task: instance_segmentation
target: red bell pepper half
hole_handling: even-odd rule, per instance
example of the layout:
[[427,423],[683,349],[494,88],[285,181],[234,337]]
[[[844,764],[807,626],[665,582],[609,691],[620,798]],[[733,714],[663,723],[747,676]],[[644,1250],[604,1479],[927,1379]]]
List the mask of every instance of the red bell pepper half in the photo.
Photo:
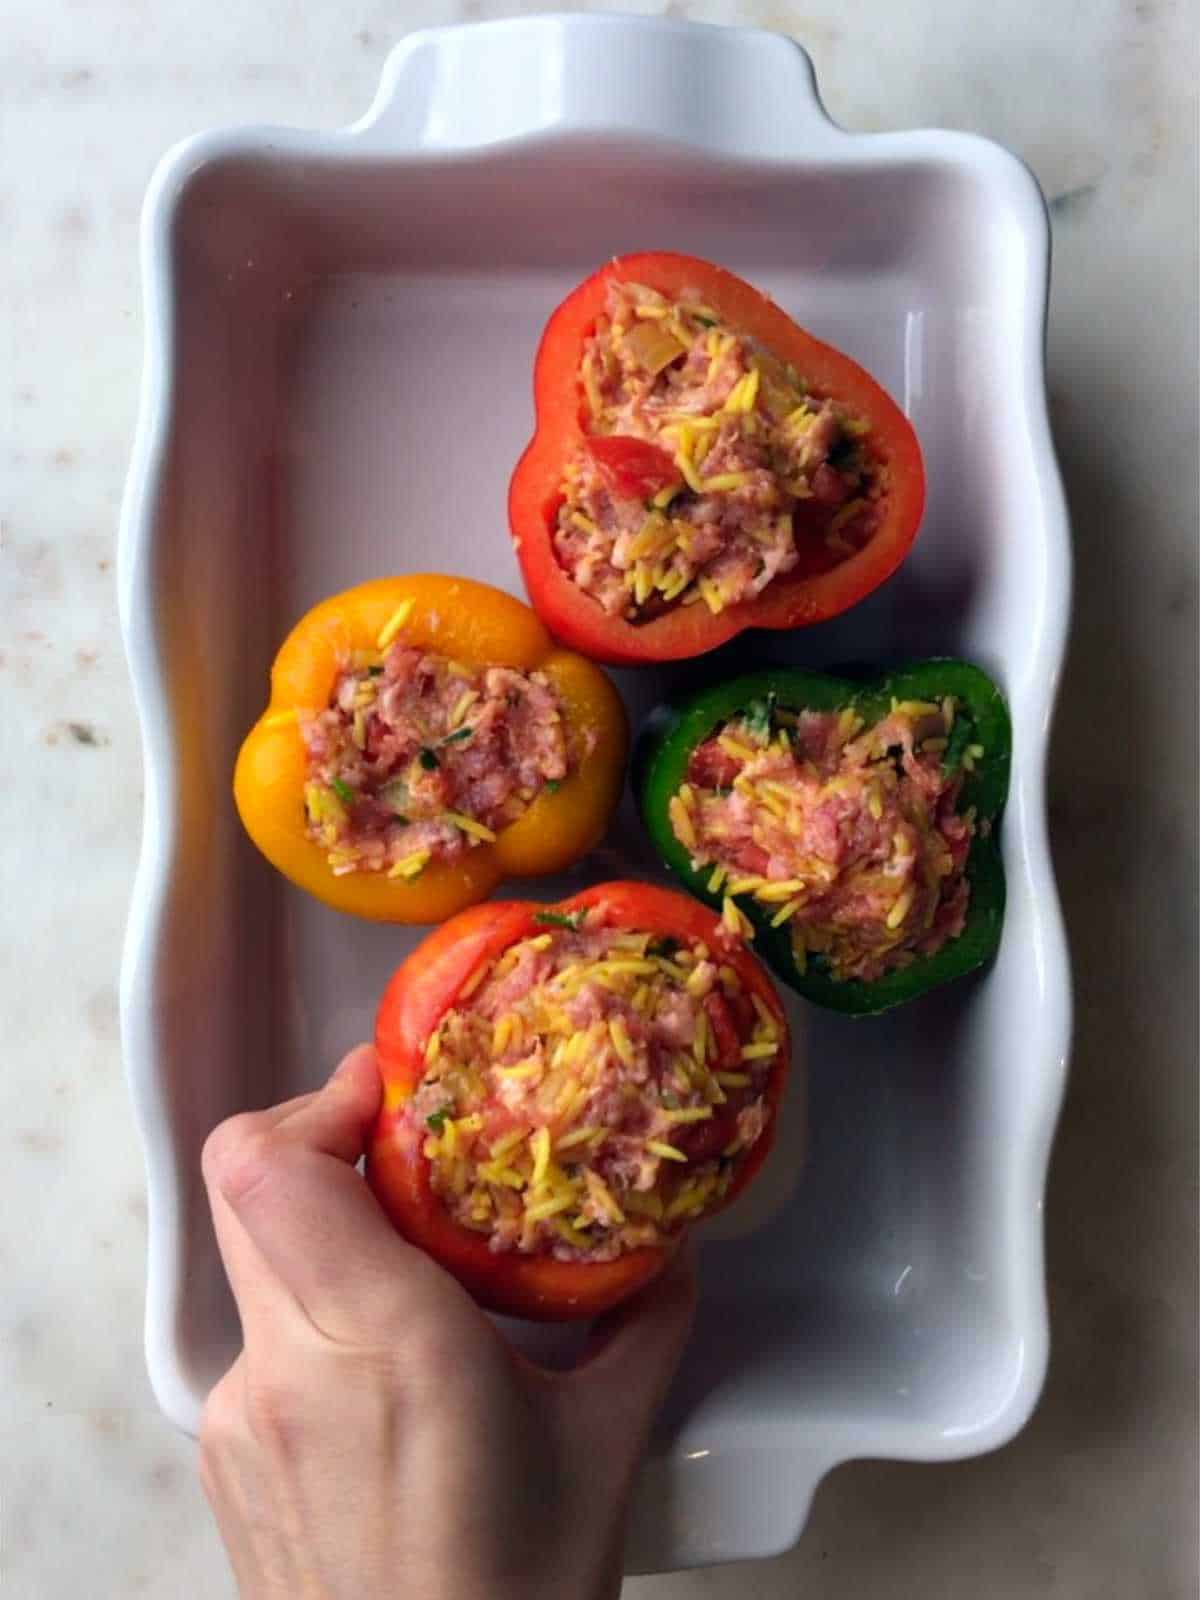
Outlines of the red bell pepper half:
[[[514,473],[508,497],[511,531],[531,603],[552,632],[567,645],[599,661],[627,665],[702,655],[749,628],[787,629],[832,618],[862,600],[895,572],[909,551],[921,522],[926,483],[920,449],[912,425],[882,387],[855,361],[802,329],[763,292],[719,266],[673,252],[649,252],[616,258],[579,285],[550,316],[533,369],[537,428]],[[793,367],[814,397],[833,399],[868,425],[867,445],[882,482],[882,513],[868,542],[849,555],[834,555],[820,536],[821,523],[837,510],[824,494],[826,468],[817,468],[814,499],[800,502],[793,520],[800,558],[794,568],[773,578],[759,595],[713,613],[706,604],[673,605],[639,622],[610,614],[571,578],[559,561],[552,543],[567,463],[586,448],[614,492],[646,499],[680,481],[680,472],[666,450],[638,437],[589,434],[580,380],[581,360],[613,282],[639,283],[672,300],[699,296],[726,324]]]
[[[682,1227],[658,1245],[635,1248],[610,1260],[562,1260],[551,1255],[492,1250],[486,1233],[472,1231],[454,1220],[431,1183],[431,1164],[424,1151],[428,1128],[405,1108],[427,1072],[427,1044],[466,985],[515,943],[542,933],[549,922],[573,923],[586,914],[588,927],[648,932],[668,940],[704,942],[734,971],[746,997],[754,996],[776,1021],[780,1041],[764,1094],[770,1117],[760,1137],[741,1156],[720,1205],[728,1205],[752,1180],[769,1153],[790,1063],[790,1044],[785,1012],[766,970],[708,907],[675,891],[633,881],[598,885],[552,907],[533,902],[486,902],[459,913],[427,937],[395,972],[382,998],[376,1024],[376,1048],[385,1090],[384,1106],[369,1142],[366,1178],[399,1232],[442,1264],[489,1310],[538,1320],[555,1321],[595,1317],[630,1296],[661,1273],[682,1236]],[[718,1118],[695,1127],[695,1137],[685,1146],[692,1161],[714,1158],[733,1133],[733,1126]],[[718,995],[712,995],[709,1017],[720,1047],[729,1046],[736,1066],[741,1042]]]

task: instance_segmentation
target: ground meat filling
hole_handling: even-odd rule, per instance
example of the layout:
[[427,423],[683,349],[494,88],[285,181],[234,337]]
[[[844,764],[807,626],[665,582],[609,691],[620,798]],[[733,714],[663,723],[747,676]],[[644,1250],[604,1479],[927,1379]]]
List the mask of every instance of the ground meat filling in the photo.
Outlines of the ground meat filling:
[[762,1135],[770,1114],[764,1090],[780,1044],[780,1027],[767,1007],[703,943],[684,946],[643,933],[595,930],[550,913],[550,927],[517,943],[467,985],[428,1043],[425,1075],[406,1112],[422,1131],[434,1188],[459,1224],[487,1236],[491,1249],[599,1262],[662,1241],[715,1206],[729,1188],[739,1162]]
[[974,726],[952,697],[941,702],[893,701],[891,712],[868,728],[854,711],[792,713],[761,703],[696,748],[686,781],[669,803],[672,829],[698,869],[712,866],[709,889],[724,894],[726,923],[747,930],[735,897],[749,896],[771,912],[773,926],[788,925],[797,966],[804,972],[810,957],[837,979],[872,980],[935,952],[963,931],[970,894],[965,869],[973,835],[988,828],[970,809],[958,812],[963,772],[972,770],[984,747],[969,741]]
[[545,676],[500,666],[477,669],[399,641],[382,652],[346,662],[338,676],[327,711],[300,720],[310,763],[304,798],[309,837],[326,849],[330,868],[337,876],[357,871],[379,871],[412,880],[432,861],[452,861],[517,819],[542,789],[555,789],[568,774],[569,756],[561,702]]
[[634,622],[648,621],[674,605],[706,604],[713,613],[760,594],[776,576],[797,569],[810,575],[835,567],[870,541],[881,519],[885,470],[869,438],[869,424],[830,397],[810,389],[800,374],[722,320],[696,296],[671,300],[642,285],[615,282],[582,358],[580,377],[587,433],[606,437],[603,448],[581,448],[567,464],[553,541],[558,560],[574,581],[610,614]]

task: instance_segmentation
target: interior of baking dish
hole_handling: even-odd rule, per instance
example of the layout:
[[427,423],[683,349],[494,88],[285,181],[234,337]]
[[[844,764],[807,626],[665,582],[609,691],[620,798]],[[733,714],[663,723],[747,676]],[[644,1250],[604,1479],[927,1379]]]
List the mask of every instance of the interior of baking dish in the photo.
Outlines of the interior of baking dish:
[[[1040,363],[1047,241],[1037,188],[1015,161],[989,145],[949,134],[851,138],[824,121],[802,55],[775,39],[754,69],[793,85],[811,137],[748,149],[667,106],[651,128],[512,95],[516,129],[461,131],[454,111],[473,66],[437,89],[448,51],[489,52],[496,84],[559,51],[568,83],[580,28],[595,73],[631,27],[642,47],[706,61],[710,30],[549,18],[425,37],[402,53],[369,120],[345,135],[242,132],[209,137],[167,158],[148,204],[145,245],[149,316],[146,399],[121,540],[124,623],[146,738],[148,815],[124,974],[125,1048],[150,1171],[152,1228],[147,1338],[153,1379],[167,1411],[188,1426],[238,1336],[199,1186],[198,1149],[218,1119],[318,1083],[342,1050],[369,1034],[381,984],[417,936],[339,917],[276,877],[240,834],[228,787],[236,746],[265,701],[267,666],[289,622],[326,593],[388,571],[449,569],[522,592],[504,518],[508,476],[531,430],[530,365],[542,323],[566,290],[614,252],[666,246],[718,260],[766,289],[797,319],[868,366],[912,416],[925,452],[931,493],[923,533],[901,574],[845,618],[788,636],[751,636],[706,661],[617,675],[634,720],[665,693],[769,659],[823,666],[961,652],[991,671],[1009,694],[1015,726],[1014,793],[1003,829],[1010,907],[993,970],[876,1020],[807,1014],[809,1153],[800,1171],[801,1108],[794,1104],[759,1213],[704,1245],[699,1323],[656,1437],[651,1515],[635,1518],[630,1563],[644,1568],[767,1552],[794,1538],[820,1473],[850,1455],[937,1458],[978,1452],[1012,1434],[1035,1401],[1046,1354],[1040,1221],[1046,1155],[1061,1087],[1069,1024],[1067,974],[1044,833],[1041,767],[1066,614],[1066,527],[1045,421]],[[571,882],[656,872],[628,802],[607,842]]]

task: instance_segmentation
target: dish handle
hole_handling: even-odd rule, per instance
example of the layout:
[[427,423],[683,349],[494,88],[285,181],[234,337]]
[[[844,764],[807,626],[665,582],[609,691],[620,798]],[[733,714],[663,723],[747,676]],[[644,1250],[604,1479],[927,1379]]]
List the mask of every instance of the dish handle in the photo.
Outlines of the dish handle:
[[671,140],[720,156],[753,160],[793,158],[801,150],[807,155],[848,138],[828,117],[819,99],[812,62],[791,38],[761,30],[721,27],[637,17],[578,14],[570,16],[531,16],[417,32],[398,45],[387,59],[376,99],[365,117],[347,132],[364,146],[382,153],[467,151],[548,134],[602,135]]
[[780,1554],[796,1543],[803,1530],[817,1485],[840,1457],[826,1448],[793,1443],[785,1446],[754,1443],[754,1425],[744,1425],[714,1450],[677,1448],[667,1455],[648,1458],[642,1465],[632,1499],[625,1543],[626,1575],[652,1574],[683,1567],[705,1566]]

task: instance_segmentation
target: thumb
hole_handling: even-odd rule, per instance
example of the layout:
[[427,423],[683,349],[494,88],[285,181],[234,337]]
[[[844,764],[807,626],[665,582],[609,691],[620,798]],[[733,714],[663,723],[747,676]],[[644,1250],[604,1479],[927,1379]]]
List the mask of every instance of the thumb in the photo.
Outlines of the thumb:
[[592,1458],[614,1463],[626,1478],[632,1475],[642,1454],[655,1415],[676,1372],[694,1316],[696,1293],[693,1245],[685,1241],[664,1273],[641,1293],[597,1322],[579,1364],[566,1377],[560,1392],[568,1430],[575,1433]]

